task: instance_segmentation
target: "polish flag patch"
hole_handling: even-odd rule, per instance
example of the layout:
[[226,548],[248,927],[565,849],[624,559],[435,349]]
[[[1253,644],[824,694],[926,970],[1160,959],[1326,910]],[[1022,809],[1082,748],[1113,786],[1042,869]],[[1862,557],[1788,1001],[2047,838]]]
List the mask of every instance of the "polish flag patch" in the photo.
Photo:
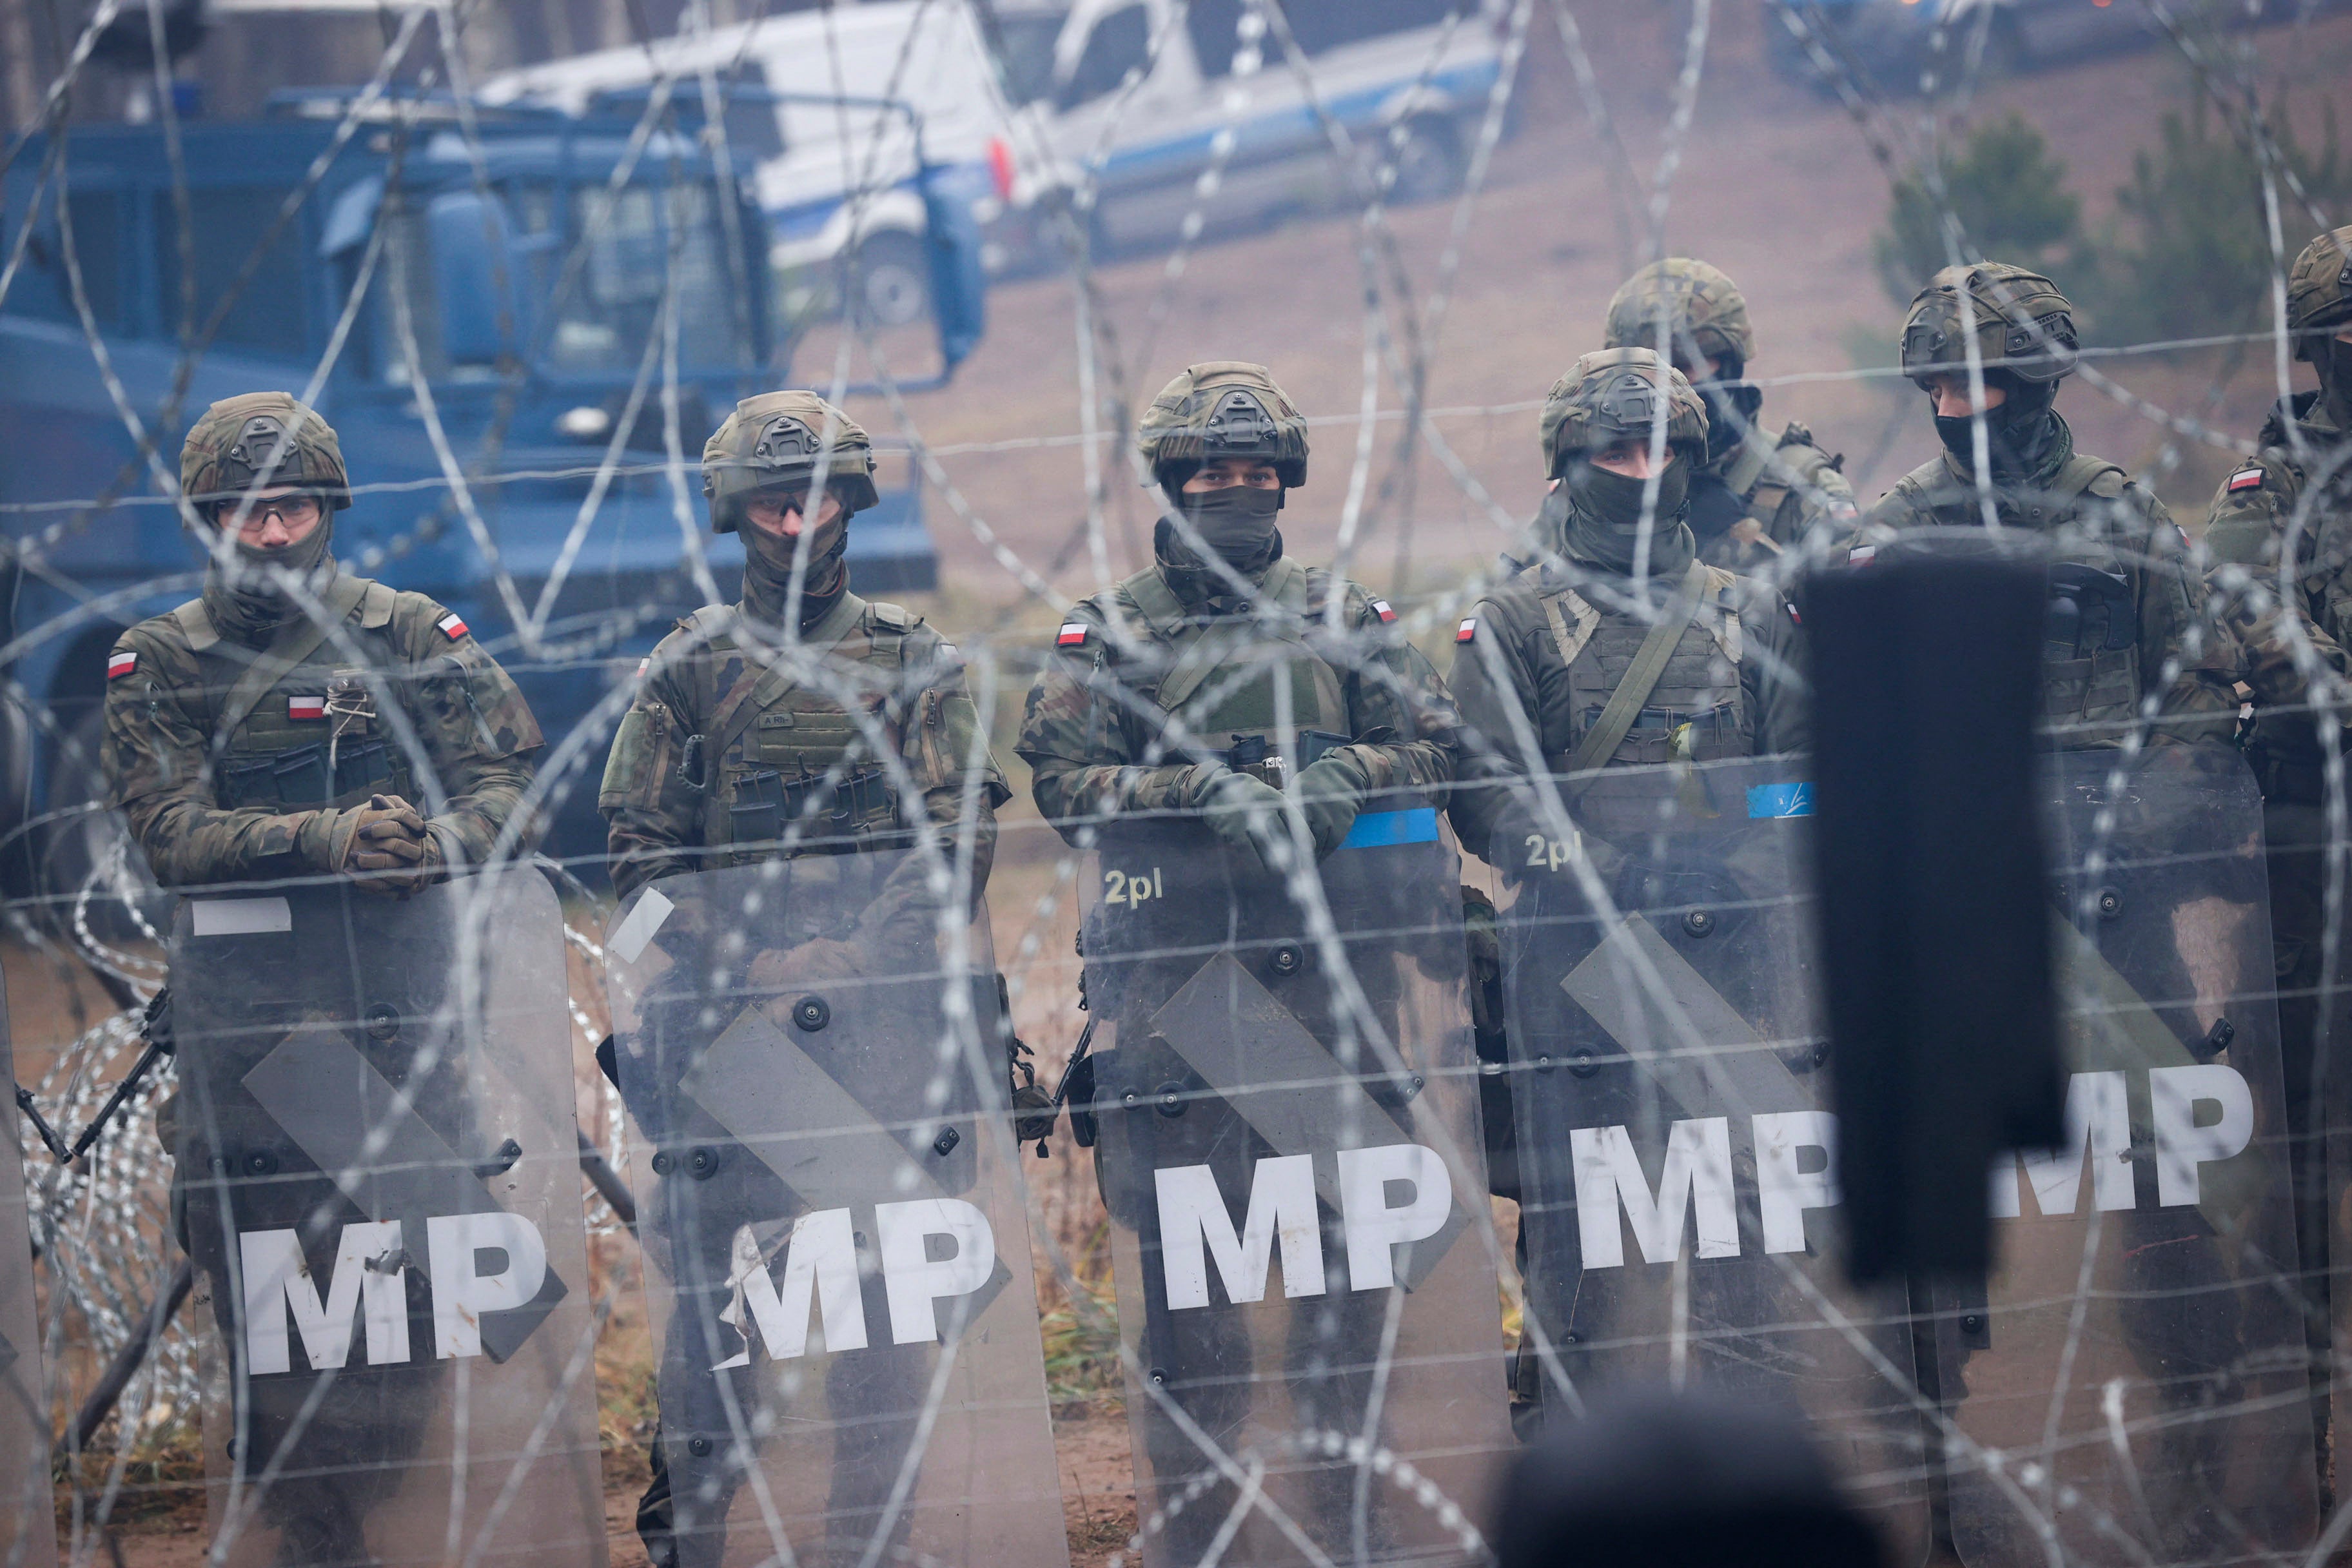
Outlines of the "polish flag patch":
[[2227,491],[2231,494],[2262,489],[2263,481],[2263,471],[2258,468],[2250,468],[2232,474],[2227,484]]
[[437,628],[450,640],[454,641],[467,635],[467,626],[457,613],[453,612],[446,615],[436,623]]
[[1857,567],[1870,565],[1874,559],[1876,552],[1874,546],[1861,546],[1851,550],[1849,553],[1849,564]]
[[1476,626],[1476,620],[1475,616],[1463,619],[1458,626],[1455,638],[1456,644],[1466,644],[1474,641]]
[[1087,624],[1078,622],[1068,622],[1062,626],[1057,635],[1055,646],[1059,647],[1070,647],[1083,646],[1087,641],[1090,629]]
[[298,721],[323,720],[326,715],[325,698],[319,695],[289,695],[288,719]]
[[1383,624],[1392,623],[1396,618],[1395,613],[1387,601],[1374,597],[1370,603]]
[[642,680],[648,672],[650,665],[650,657],[641,658],[635,671],[635,679]]
[[138,656],[134,651],[119,651],[111,654],[107,666],[107,676],[109,680],[121,679],[134,673],[137,667]]

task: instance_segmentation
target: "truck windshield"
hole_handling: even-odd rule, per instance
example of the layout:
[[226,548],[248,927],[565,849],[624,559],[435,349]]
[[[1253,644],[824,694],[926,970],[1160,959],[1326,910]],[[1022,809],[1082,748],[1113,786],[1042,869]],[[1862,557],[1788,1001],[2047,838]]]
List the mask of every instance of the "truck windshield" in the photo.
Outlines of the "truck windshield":
[[[681,374],[739,371],[753,364],[757,349],[748,290],[762,286],[757,268],[728,265],[728,243],[709,187],[691,184],[622,187],[585,182],[569,187],[517,182],[497,187],[509,237],[508,262],[521,328],[530,340],[539,369],[562,376],[633,377],[660,330],[666,293],[674,298],[677,319],[677,359]],[[501,372],[494,363],[468,363],[451,354],[438,292],[446,280],[461,276],[432,253],[433,227],[422,204],[412,200],[393,220],[379,300],[383,380],[404,384],[410,375],[391,306],[394,286],[406,291],[420,358],[427,376],[436,381],[495,379]]]

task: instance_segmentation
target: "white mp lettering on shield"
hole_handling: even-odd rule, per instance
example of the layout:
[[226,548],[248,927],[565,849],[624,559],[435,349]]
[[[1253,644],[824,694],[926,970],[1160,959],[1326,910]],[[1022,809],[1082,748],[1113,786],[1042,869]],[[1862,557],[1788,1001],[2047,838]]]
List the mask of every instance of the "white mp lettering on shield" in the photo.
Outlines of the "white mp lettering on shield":
[[[755,1248],[740,1281],[748,1310],[769,1360],[793,1360],[805,1354],[813,1307],[821,1319],[826,1352],[867,1349],[869,1339],[860,1289],[855,1235],[849,1208],[836,1208],[803,1215],[795,1220],[784,1250],[784,1268],[781,1283],[774,1279]],[[714,1371],[749,1363],[749,1348]]]
[[[1396,1284],[1393,1247],[1433,1237],[1445,1224],[1453,1209],[1450,1175],[1437,1152],[1418,1144],[1406,1143],[1339,1152],[1338,1162],[1350,1284],[1353,1291],[1391,1289]],[[1412,1194],[1401,1205],[1391,1205],[1386,1194],[1392,1184],[1409,1186]]]
[[356,1321],[364,1313],[368,1363],[376,1365],[406,1362],[411,1354],[402,1267],[370,1268],[369,1263],[399,1256],[402,1225],[394,1222],[348,1224],[341,1232],[328,1290],[321,1300],[294,1229],[255,1231],[239,1236],[247,1368],[255,1375],[291,1371],[289,1317],[299,1333],[310,1367],[315,1372],[345,1367]]
[[[482,1351],[480,1319],[485,1314],[517,1310],[534,1300],[547,1276],[546,1245],[536,1226],[522,1215],[504,1211],[429,1217],[427,1230],[436,1357],[478,1356]],[[485,1254],[501,1255],[503,1263],[492,1273],[478,1273]]]
[[[1807,1244],[1804,1217],[1805,1210],[1835,1206],[1842,1201],[1835,1179],[1836,1121],[1832,1113],[1821,1110],[1759,1114],[1752,1118],[1760,1222],[1765,1252],[1769,1254],[1803,1252]],[[1822,1162],[1815,1170],[1803,1169],[1808,1151]]]
[[[988,1283],[996,1265],[992,1229],[984,1213],[971,1204],[954,1198],[932,1198],[877,1205],[877,1232],[894,1342],[899,1344],[937,1341],[940,1336],[935,1304],[938,1300],[971,1294]],[[929,1257],[931,1237],[952,1241],[955,1251],[941,1259]]]
[[1622,1126],[1572,1129],[1570,1135],[1581,1259],[1587,1268],[1621,1267],[1624,1262],[1621,1212],[1648,1263],[1672,1262],[1681,1252],[1686,1215],[1696,1211],[1698,1258],[1731,1258],[1739,1253],[1727,1117],[1677,1121],[1670,1128],[1658,1188],[1653,1193],[1628,1130]]
[[1210,1167],[1204,1164],[1157,1169],[1155,1175],[1167,1299],[1171,1310],[1210,1306],[1207,1267],[1213,1257],[1228,1301],[1250,1304],[1264,1300],[1273,1251],[1279,1241],[1286,1298],[1323,1295],[1326,1284],[1311,1154],[1261,1158],[1254,1168],[1246,1212],[1238,1234]]
[[[2199,1166],[2232,1158],[2246,1150],[2254,1133],[2254,1110],[2251,1089],[2241,1073],[2227,1065],[2216,1063],[2151,1068],[2148,1075],[2159,1204],[2164,1206],[2196,1205],[2202,1198]],[[2199,1107],[2212,1106],[2217,1113],[2214,1121],[2200,1125]]]
[[1993,1163],[1988,1214],[1996,1218],[2016,1218],[2021,1215],[2017,1164],[2021,1158],[2039,1213],[2046,1216],[2074,1214],[2086,1163],[2092,1171],[2092,1205],[2098,1211],[2129,1210],[2135,1206],[2134,1177],[2130,1161],[2131,1133],[2125,1073],[2118,1071],[2073,1074],[2069,1084],[2064,1116],[2067,1142],[2063,1148],[2045,1153],[2001,1154]]

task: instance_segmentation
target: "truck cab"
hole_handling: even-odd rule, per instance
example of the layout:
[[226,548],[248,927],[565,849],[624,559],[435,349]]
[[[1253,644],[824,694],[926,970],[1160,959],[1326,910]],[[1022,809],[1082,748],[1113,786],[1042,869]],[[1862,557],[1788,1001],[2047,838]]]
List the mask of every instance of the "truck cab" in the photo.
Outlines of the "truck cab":
[[[456,111],[454,104],[399,104],[371,119],[344,97],[297,100],[262,122],[181,127],[182,187],[161,126],[80,128],[24,146],[0,185],[0,246],[25,253],[0,306],[0,574],[1,721],[0,824],[36,893],[64,901],[116,871],[134,889],[142,873],[102,800],[97,752],[107,652],[121,627],[194,596],[205,561],[174,501],[181,436],[208,403],[237,393],[278,388],[309,398],[339,430],[356,499],[336,520],[332,550],[347,569],[433,595],[456,609],[523,687],[548,735],[549,848],[594,879],[604,838],[593,799],[604,748],[637,660],[690,608],[736,593],[742,545],[709,533],[698,492],[700,444],[738,398],[789,383],[770,324],[767,235],[753,197],[676,118]],[[861,589],[929,587],[937,566],[916,491],[898,487],[857,521],[850,555]],[[940,264],[976,277],[978,262],[949,255]]]

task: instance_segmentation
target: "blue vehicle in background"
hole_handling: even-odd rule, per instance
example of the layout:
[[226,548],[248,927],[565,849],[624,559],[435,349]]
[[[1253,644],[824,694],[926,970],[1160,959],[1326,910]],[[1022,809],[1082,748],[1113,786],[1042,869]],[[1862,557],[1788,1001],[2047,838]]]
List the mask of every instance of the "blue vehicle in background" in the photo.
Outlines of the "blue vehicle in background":
[[[354,121],[350,94],[292,96],[262,121],[181,126],[184,205],[160,125],[76,128],[59,143],[30,138],[0,183],[0,254],[22,240],[24,259],[0,304],[0,828],[18,889],[63,900],[97,880],[135,897],[144,875],[102,798],[97,762],[105,657],[120,628],[194,596],[204,562],[168,497],[182,434],[211,401],[254,389],[305,390],[339,431],[358,495],[336,523],[334,551],[346,567],[446,601],[516,676],[555,745],[704,595],[688,563],[694,533],[723,593],[737,580],[740,542],[709,536],[698,497],[700,443],[738,398],[790,380],[772,319],[767,234],[754,197],[691,121],[670,114],[653,131],[630,115],[482,110],[414,100]],[[943,192],[926,242],[942,382],[980,336],[983,305],[975,232]],[[852,531],[851,562],[866,591],[933,587],[938,569],[916,488],[899,483]],[[592,867],[604,839],[593,800],[604,745],[590,743],[553,787],[550,851]],[[152,457],[142,455],[124,411],[150,431]]]
[[[2150,46],[2166,38],[2166,28],[2146,5],[2116,5],[2109,0],[1767,0],[1766,50],[1780,74],[1830,93],[1845,85],[1867,94],[1909,95],[1978,77],[2016,74]],[[2169,8],[2170,20],[2193,31],[2285,22],[2341,6],[2342,0],[2187,0]]]

